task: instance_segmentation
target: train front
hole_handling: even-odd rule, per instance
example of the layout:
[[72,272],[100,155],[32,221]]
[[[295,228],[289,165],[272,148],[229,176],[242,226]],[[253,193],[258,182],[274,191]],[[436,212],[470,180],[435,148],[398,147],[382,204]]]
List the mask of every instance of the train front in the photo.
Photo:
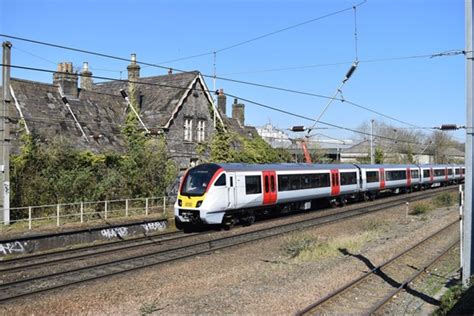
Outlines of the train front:
[[177,199],[174,207],[175,213],[175,224],[178,229],[183,229],[185,225],[214,224],[220,224],[222,221],[222,214],[212,214],[215,197],[211,195],[214,193],[210,189],[214,183],[218,175],[222,174],[223,169],[219,166],[215,164],[203,164],[189,169],[181,181]]

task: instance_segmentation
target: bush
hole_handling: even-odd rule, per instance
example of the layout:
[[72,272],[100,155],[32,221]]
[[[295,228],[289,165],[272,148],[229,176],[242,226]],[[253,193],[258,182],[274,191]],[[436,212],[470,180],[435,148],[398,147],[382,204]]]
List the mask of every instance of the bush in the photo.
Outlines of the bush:
[[432,209],[432,206],[428,203],[424,202],[415,203],[412,209],[409,214],[412,215],[421,215],[426,213]]
[[454,204],[456,200],[455,193],[453,193],[443,192],[435,197],[434,202],[434,204],[438,207],[448,207],[454,205]]
[[167,188],[177,176],[177,170],[174,163],[168,159],[164,140],[159,138],[148,138],[138,141],[134,139],[129,141],[127,150],[124,154],[110,153],[97,154],[76,149],[64,140],[58,139],[45,144],[40,144],[34,136],[26,135],[23,140],[23,146],[20,155],[12,155],[11,164],[11,207],[62,203],[118,199],[136,197],[164,196]]

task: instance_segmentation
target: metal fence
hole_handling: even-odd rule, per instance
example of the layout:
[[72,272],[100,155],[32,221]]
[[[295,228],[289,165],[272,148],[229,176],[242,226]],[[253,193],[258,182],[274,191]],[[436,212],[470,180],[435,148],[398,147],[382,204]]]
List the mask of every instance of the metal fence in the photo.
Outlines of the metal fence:
[[67,203],[60,204],[9,208],[10,212],[11,224],[18,223],[27,223],[30,230],[34,226],[43,224],[59,226],[70,223],[82,223],[91,221],[123,218],[135,216],[161,215],[167,217],[167,209],[171,207],[175,201],[175,197],[163,196],[165,197],[156,197],[98,201],[89,202]]

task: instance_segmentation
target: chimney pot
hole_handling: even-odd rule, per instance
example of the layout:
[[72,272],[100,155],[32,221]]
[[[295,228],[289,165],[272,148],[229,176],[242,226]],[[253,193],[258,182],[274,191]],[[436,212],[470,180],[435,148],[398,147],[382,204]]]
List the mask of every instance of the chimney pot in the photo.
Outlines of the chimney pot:
[[240,124],[243,128],[245,121],[245,105],[241,103],[240,102],[239,104],[237,99],[234,99],[234,103],[232,106],[232,118],[236,119]]
[[75,97],[77,97],[78,93],[78,77],[77,73],[74,73],[72,63],[68,63],[59,63],[57,72],[53,73],[53,84],[60,86],[64,94]]
[[136,62],[136,55],[137,54],[133,53],[131,55],[131,63],[127,66],[128,74],[128,80],[133,81],[135,81],[139,79],[140,75],[140,67]]
[[222,88],[218,90],[220,91],[219,92],[217,98],[217,106],[219,110],[222,114],[226,115],[226,99],[227,99],[224,93],[224,91]]
[[88,90],[92,90],[93,82],[92,77],[92,73],[89,69],[88,62],[84,62],[83,65],[83,67],[81,72],[80,85],[81,89]]

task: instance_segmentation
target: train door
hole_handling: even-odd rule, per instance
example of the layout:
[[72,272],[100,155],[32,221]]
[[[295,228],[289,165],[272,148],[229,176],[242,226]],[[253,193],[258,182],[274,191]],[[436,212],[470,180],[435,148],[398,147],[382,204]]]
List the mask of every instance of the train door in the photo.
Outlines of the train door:
[[448,169],[446,166],[445,171],[445,180],[448,181]]
[[264,205],[275,204],[277,199],[277,192],[276,175],[275,171],[264,171],[262,172],[263,180],[263,203]]
[[379,168],[379,172],[380,188],[381,190],[385,188],[385,175],[384,168]]
[[410,168],[408,168],[406,169],[407,179],[407,187],[410,187],[411,185],[411,172]]
[[430,182],[433,183],[434,179],[434,177],[433,168],[430,168]]
[[340,194],[340,189],[339,170],[337,169],[331,169],[331,194],[332,196],[336,196]]
[[237,181],[236,177],[236,173],[231,173],[227,172],[227,208],[235,208],[237,204],[237,199],[236,188],[237,186],[236,181]]

